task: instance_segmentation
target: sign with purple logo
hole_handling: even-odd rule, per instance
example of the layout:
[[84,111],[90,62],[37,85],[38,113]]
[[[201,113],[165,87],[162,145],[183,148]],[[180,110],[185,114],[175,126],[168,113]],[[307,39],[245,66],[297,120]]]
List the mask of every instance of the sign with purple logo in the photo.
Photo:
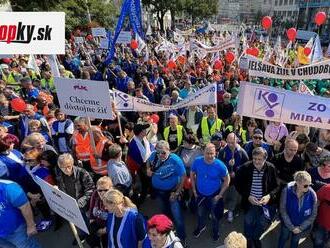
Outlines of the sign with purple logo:
[[238,98],[238,113],[243,116],[246,116],[273,121],[288,123],[298,125],[307,126],[326,129],[330,129],[330,103],[329,98],[304,94],[268,86],[245,82],[241,82]]
[[253,108],[254,114],[258,115],[261,119],[264,116],[275,119],[280,120],[282,112],[283,103],[285,98],[285,94],[283,94],[259,88],[256,91],[255,99]]

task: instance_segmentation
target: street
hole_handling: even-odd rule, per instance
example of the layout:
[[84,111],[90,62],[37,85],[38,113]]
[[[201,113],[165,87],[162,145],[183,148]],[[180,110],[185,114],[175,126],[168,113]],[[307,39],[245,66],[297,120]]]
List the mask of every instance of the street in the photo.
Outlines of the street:
[[[197,239],[192,236],[192,233],[195,228],[197,217],[189,212],[185,210],[185,218],[187,237],[188,244],[190,248],[215,248],[223,244],[224,238],[232,231],[243,232],[243,214],[240,215],[234,219],[233,223],[228,223],[225,217],[221,220],[220,225],[220,238],[218,242],[213,242],[211,236],[211,227],[210,222],[205,232]],[[51,230],[45,233],[38,234],[38,238],[43,246],[47,248],[59,248],[57,247],[66,248],[73,247],[72,242],[74,238],[72,233],[68,224],[65,224],[59,231],[55,232]],[[276,248],[279,235],[280,226],[278,220],[269,228],[262,238],[263,248]],[[156,204],[155,200],[148,200],[142,205],[142,211],[145,215],[150,216],[154,214],[159,213]],[[311,248],[312,246],[310,239],[306,239],[305,241],[300,244],[299,248]],[[84,247],[88,248],[88,244],[84,244]]]

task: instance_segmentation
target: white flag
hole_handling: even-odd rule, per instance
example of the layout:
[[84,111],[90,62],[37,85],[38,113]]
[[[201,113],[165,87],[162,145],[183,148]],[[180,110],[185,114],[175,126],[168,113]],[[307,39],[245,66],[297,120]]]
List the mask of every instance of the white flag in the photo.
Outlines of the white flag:
[[320,41],[319,35],[317,35],[314,42],[314,46],[312,58],[312,63],[318,62],[322,60],[323,58],[323,53]]
[[52,54],[54,55],[48,55],[48,61],[50,65],[52,73],[54,77],[61,77],[60,74],[58,66],[57,61],[56,55]]
[[29,58],[27,67],[32,69],[38,74],[40,74],[40,72],[39,68],[36,63],[34,56],[35,55],[30,55]]

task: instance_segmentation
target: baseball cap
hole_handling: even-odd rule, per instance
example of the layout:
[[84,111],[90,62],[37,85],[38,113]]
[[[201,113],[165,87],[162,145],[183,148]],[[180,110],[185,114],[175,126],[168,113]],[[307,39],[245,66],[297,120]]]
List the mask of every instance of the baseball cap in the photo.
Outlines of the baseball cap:
[[261,129],[257,128],[256,128],[253,133],[253,135],[259,135],[263,136],[263,131]]
[[133,129],[133,131],[135,135],[139,135],[142,131],[149,128],[150,126],[150,124],[136,124]]

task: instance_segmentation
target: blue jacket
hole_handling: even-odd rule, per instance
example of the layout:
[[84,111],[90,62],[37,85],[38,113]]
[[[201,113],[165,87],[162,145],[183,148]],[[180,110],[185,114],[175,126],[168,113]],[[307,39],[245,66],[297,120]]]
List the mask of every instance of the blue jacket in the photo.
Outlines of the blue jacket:
[[305,221],[312,216],[313,212],[314,205],[316,200],[315,193],[311,188],[307,191],[303,197],[301,205],[299,209],[299,200],[295,191],[296,185],[295,187],[295,183],[291,182],[292,183],[289,183],[286,189],[287,194],[286,197],[286,212],[290,219],[293,226],[299,226]]
[[[126,211],[123,217],[118,230],[117,237],[119,237],[119,241],[117,238],[119,248],[137,248],[138,246],[138,239],[136,231],[136,220],[138,216],[138,214],[137,210],[133,209],[128,209],[130,210]],[[114,214],[110,213],[108,216],[107,223],[108,244],[108,248],[113,248],[114,239],[113,234],[114,225],[115,221]]]
[[[253,143],[253,141],[249,141],[249,142],[245,144],[243,148],[244,148],[244,149],[248,155],[251,160],[252,158],[252,152],[254,148]],[[269,162],[272,157],[273,155],[272,149],[270,145],[264,142],[262,142],[261,145],[261,147],[265,149],[267,152],[268,157],[267,159]]]

